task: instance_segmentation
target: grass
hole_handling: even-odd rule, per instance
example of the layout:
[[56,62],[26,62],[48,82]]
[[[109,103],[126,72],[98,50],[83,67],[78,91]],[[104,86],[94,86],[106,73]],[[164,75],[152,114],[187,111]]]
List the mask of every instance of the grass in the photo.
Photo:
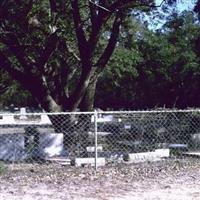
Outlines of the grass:
[[4,173],[6,169],[6,167],[4,162],[0,161],[0,174]]

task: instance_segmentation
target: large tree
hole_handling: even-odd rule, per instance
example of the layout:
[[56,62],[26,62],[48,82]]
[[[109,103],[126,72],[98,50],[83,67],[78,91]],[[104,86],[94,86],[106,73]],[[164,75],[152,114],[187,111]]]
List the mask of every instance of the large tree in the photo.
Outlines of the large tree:
[[[135,12],[145,12],[157,7],[154,0],[100,0],[96,1],[90,0],[62,0],[58,1],[52,0],[2,0],[0,3],[0,67],[8,72],[12,78],[16,80],[28,90],[44,110],[49,112],[72,111],[79,107],[82,110],[92,110],[93,106],[94,96],[97,80],[107,64],[117,44],[120,28],[123,24],[125,18]],[[173,3],[169,0],[165,3]]]

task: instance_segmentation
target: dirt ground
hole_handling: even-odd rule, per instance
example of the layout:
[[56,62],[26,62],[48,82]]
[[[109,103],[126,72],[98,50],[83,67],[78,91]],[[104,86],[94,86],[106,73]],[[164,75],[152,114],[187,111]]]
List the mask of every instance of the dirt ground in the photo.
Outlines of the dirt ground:
[[96,173],[92,168],[78,168],[56,164],[9,164],[4,172],[0,174],[0,200],[69,200],[73,199],[82,200],[135,200],[186,200],[200,200],[200,160],[192,158],[188,158],[186,159],[173,159],[159,162],[134,164],[122,164],[112,165],[101,168],[100,167]]

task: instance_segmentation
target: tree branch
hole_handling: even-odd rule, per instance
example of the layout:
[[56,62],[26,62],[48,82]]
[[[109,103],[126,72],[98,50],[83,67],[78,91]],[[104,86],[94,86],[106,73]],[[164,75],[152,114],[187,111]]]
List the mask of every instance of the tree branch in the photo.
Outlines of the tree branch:
[[[130,7],[130,8],[133,7],[133,8],[138,7],[143,7],[141,6],[152,8],[157,8],[162,6],[166,0],[162,0],[162,1],[159,5],[155,5],[154,3],[151,4],[147,2],[148,3],[144,2],[140,2],[142,3],[139,2],[139,3],[135,1],[136,0],[117,0],[117,1],[109,6],[108,9],[109,10],[112,12],[117,12],[118,10],[122,10],[127,8]],[[135,3],[132,5],[130,4]]]
[[[92,23],[92,28],[88,41],[89,46],[90,44],[90,51],[93,52],[95,48],[99,38],[99,34],[100,35],[103,24],[105,24],[109,17],[112,13],[110,12],[105,11],[107,12],[104,11],[106,10],[102,10],[102,6],[100,6],[100,8],[102,12],[98,12],[98,13],[92,21],[94,21],[94,23]],[[98,7],[99,5],[92,1],[90,1],[90,4],[92,4]],[[92,19],[92,15],[91,13],[91,17]]]
[[99,8],[100,9],[101,9],[107,12],[112,12],[104,6],[96,3],[97,2],[95,2],[91,0],[89,0],[90,4],[92,4]]
[[45,45],[44,50],[42,50],[38,59],[35,64],[38,70],[43,74],[44,72],[44,67],[48,60],[55,50],[57,46],[59,41],[59,37],[57,36],[57,32],[55,32],[53,33],[47,37]]
[[30,73],[24,73],[16,69],[16,67],[12,65],[8,58],[0,51],[0,68],[1,68],[8,72],[12,78],[16,80],[20,83],[21,83],[23,87],[29,90],[32,94],[38,101],[46,111],[52,111],[52,100],[49,94],[48,88],[44,85],[42,79],[39,78]]
[[88,58],[88,45],[83,27],[79,10],[78,0],[71,0],[72,11],[74,24],[75,26],[75,31],[77,39],[78,46],[81,60],[84,61]]
[[0,41],[8,47],[9,49],[17,59],[21,65],[25,70],[30,70],[31,67],[27,62],[24,50],[25,50],[24,47],[19,44],[17,37],[13,34],[7,34],[6,37],[3,37],[3,35],[0,36]]
[[91,68],[90,71],[83,71],[80,78],[79,82],[76,87],[72,94],[69,98],[68,101],[68,105],[70,109],[74,110],[78,106],[82,99],[85,93],[90,82],[91,77],[93,76],[96,70],[96,68]]
[[[89,0],[89,2],[97,6],[100,10],[105,11],[109,13],[117,12],[118,10],[122,10],[122,9],[130,7],[130,8],[133,7],[139,7],[144,6],[154,8],[161,7],[164,3],[167,0],[162,0],[162,2],[158,5],[157,6],[152,3],[150,6],[149,3],[144,3],[146,2],[139,3],[135,1],[137,0],[118,0],[110,5],[106,5],[106,1],[104,0],[99,1],[100,3],[98,4],[92,0]],[[129,5],[133,3],[134,3],[136,4],[133,5]]]
[[32,9],[33,5],[33,0],[30,0],[27,4],[26,9],[24,9],[24,15],[26,18]]
[[50,7],[51,9],[51,13],[56,12],[57,12],[56,1],[54,0],[49,0]]
[[90,0],[89,1],[90,15],[91,15],[90,17],[91,19],[91,23],[93,27],[96,21],[97,15],[96,5]]
[[88,44],[90,45],[90,51],[93,52],[95,48],[98,41],[101,30],[103,24],[106,23],[106,22],[108,18],[108,17],[106,14],[105,16],[101,15],[102,16],[97,16],[96,21],[93,25],[92,23],[92,30],[88,40]]
[[96,66],[100,68],[104,68],[107,63],[109,60],[115,48],[120,29],[120,25],[121,25],[125,15],[121,12],[119,11],[116,15],[111,32],[111,35],[107,45],[104,51],[95,65]]

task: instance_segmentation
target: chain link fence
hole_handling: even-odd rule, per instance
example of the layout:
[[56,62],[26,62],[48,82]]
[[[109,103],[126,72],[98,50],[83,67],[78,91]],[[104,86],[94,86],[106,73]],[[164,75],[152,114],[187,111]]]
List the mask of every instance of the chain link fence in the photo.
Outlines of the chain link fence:
[[182,110],[178,111],[172,110],[163,110],[159,111],[143,111],[101,112],[51,113],[34,113],[14,114],[0,114],[0,160],[11,162],[48,162],[59,161],[63,164],[70,164],[80,166],[90,164],[96,166],[110,163],[129,162],[138,162],[168,159],[177,156],[198,155],[198,150],[200,154],[200,110]]

